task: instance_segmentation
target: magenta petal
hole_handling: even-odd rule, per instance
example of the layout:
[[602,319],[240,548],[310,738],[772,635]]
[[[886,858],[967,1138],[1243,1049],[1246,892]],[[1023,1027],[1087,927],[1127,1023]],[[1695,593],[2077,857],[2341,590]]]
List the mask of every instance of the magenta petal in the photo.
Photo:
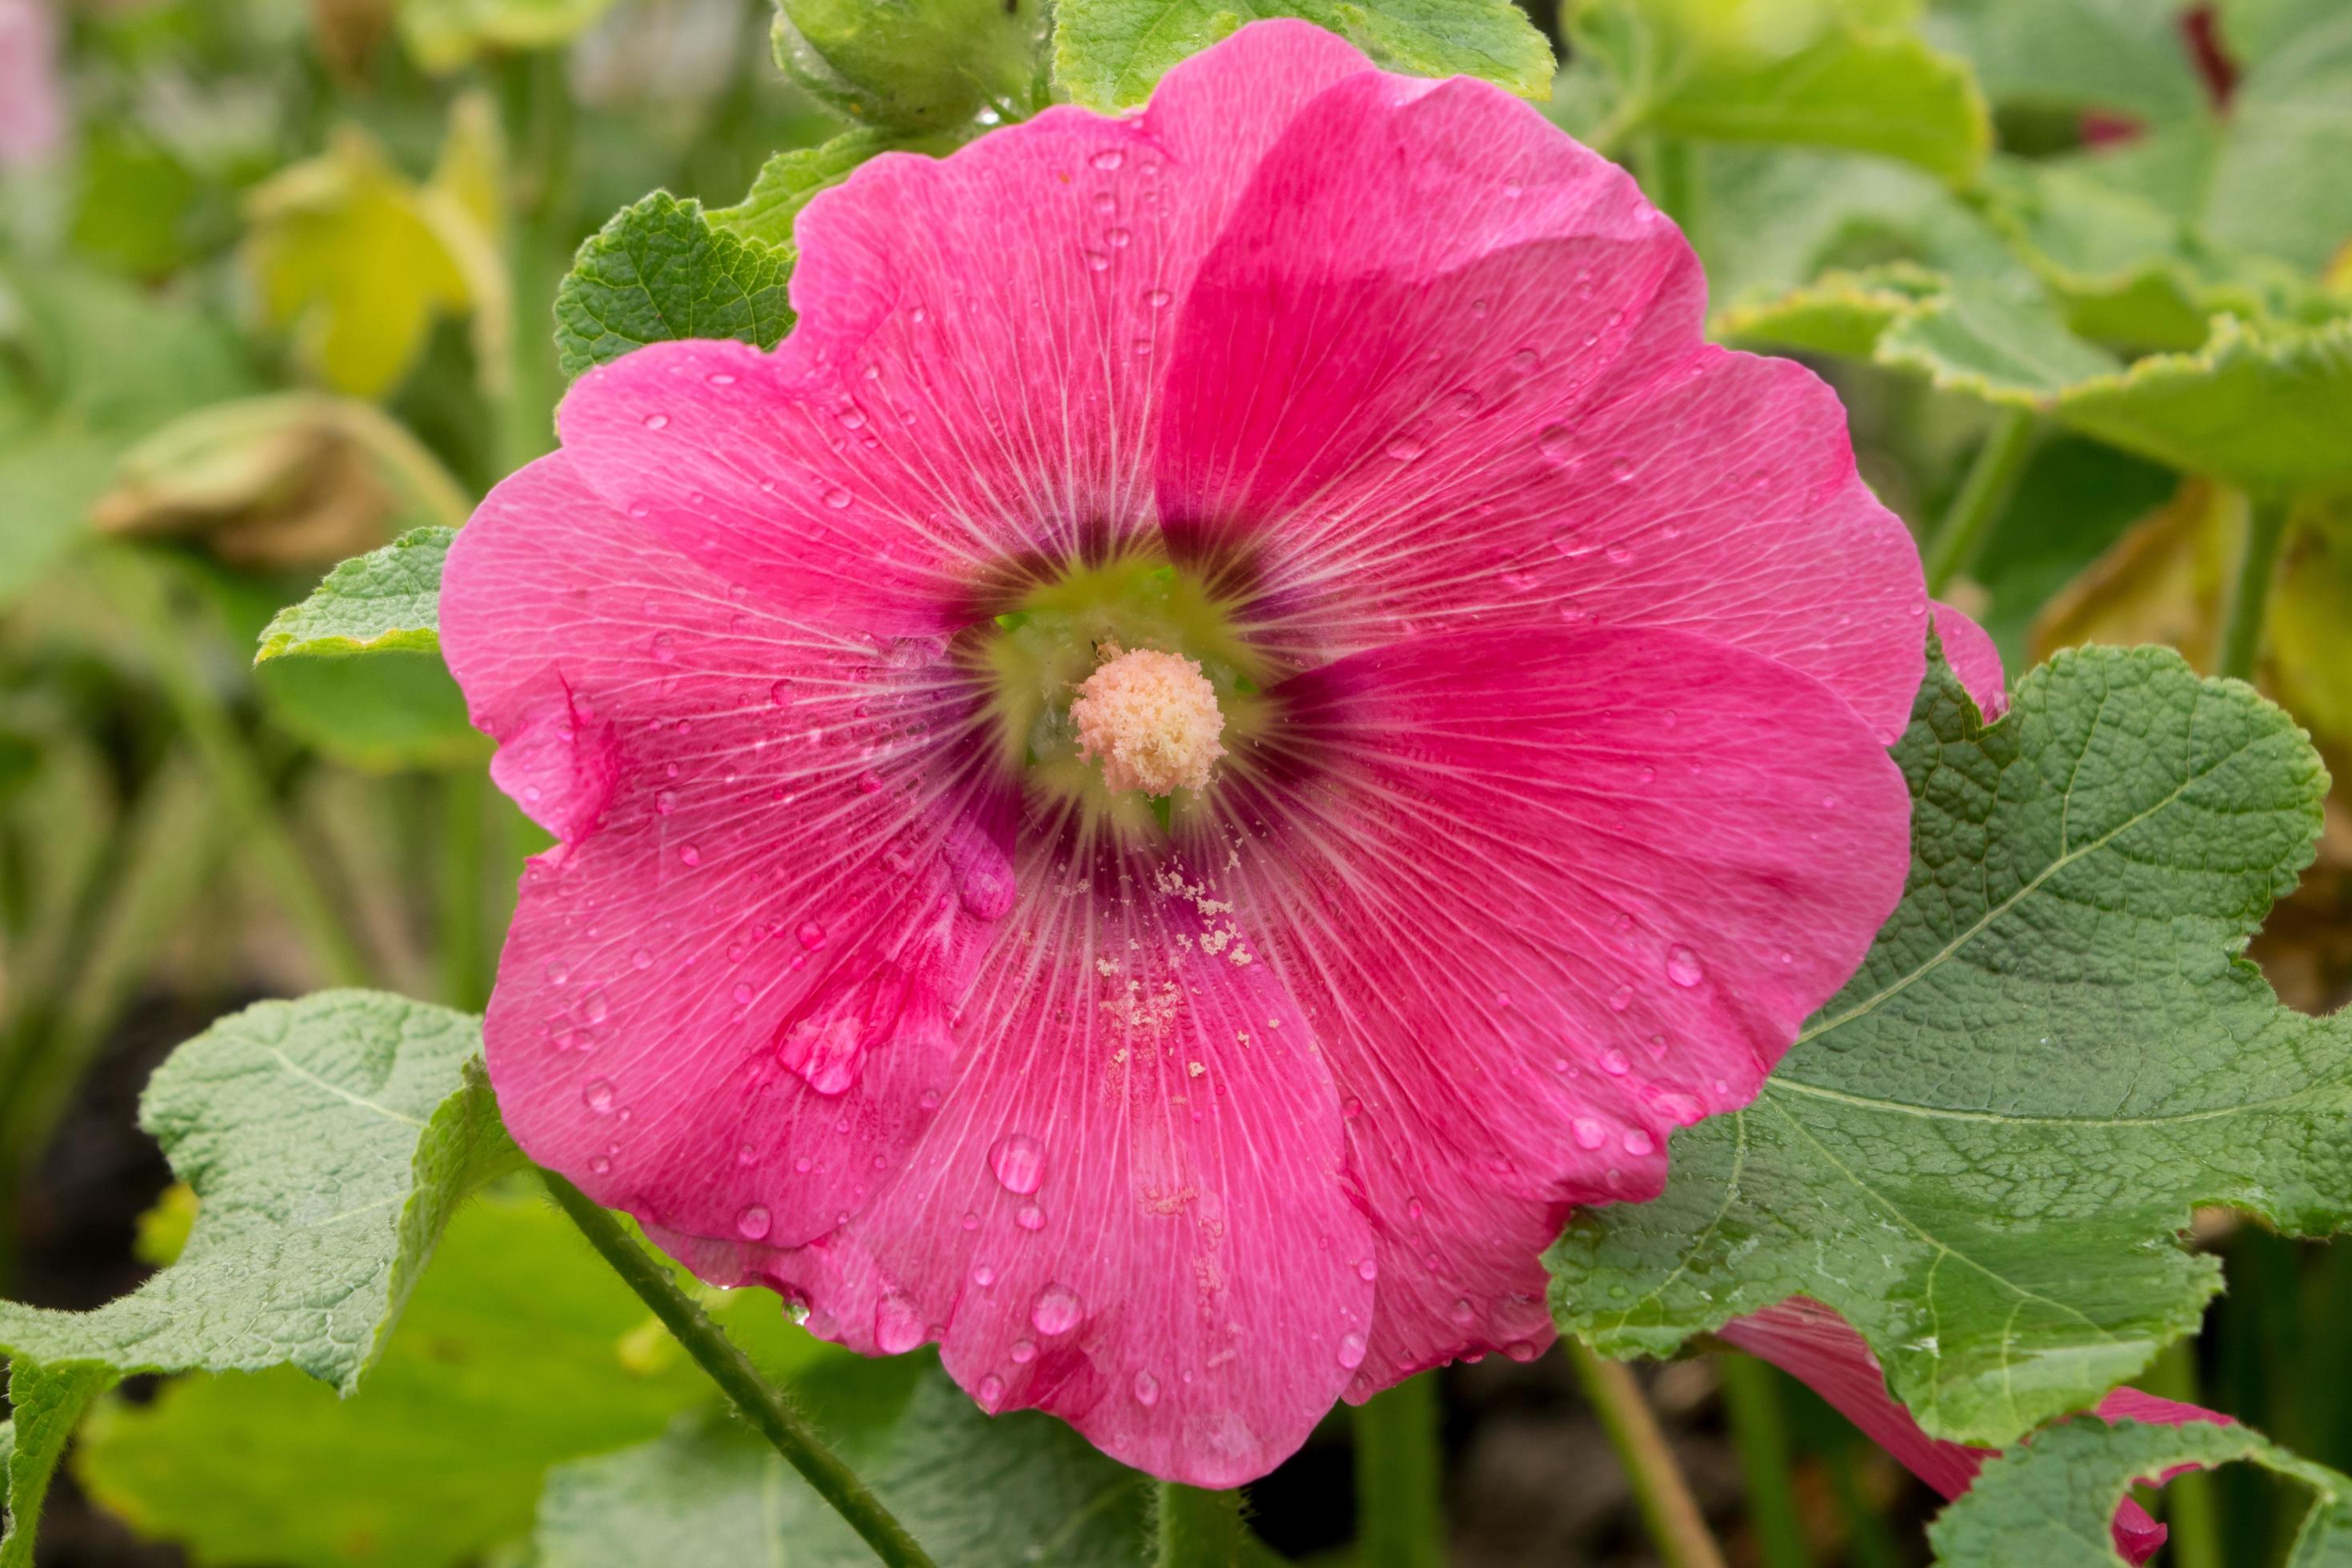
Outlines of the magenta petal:
[[1346,1190],[1339,1107],[1310,1024],[1268,970],[1258,937],[1238,926],[1213,889],[1177,861],[1137,881],[1106,874],[1089,889],[1050,855],[1022,866],[1023,900],[982,969],[961,1018],[967,1044],[945,1105],[892,1182],[840,1229],[797,1251],[663,1237],[709,1279],[762,1279],[811,1303],[810,1328],[866,1352],[895,1353],[937,1338],[949,1370],[990,1411],[1033,1406],[1064,1416],[1113,1458],[1162,1478],[1222,1488],[1258,1477],[1301,1444],[1366,1357],[1376,1273],[1369,1228]]
[[[1717,1331],[1718,1338],[1779,1367],[1804,1383],[1942,1496],[1954,1499],[1968,1489],[1984,1461],[2000,1451],[1930,1438],[1887,1390],[1882,1369],[1866,1342],[1836,1312],[1816,1301],[1796,1297],[1772,1308],[1732,1321]],[[2101,1418],[2179,1426],[2200,1421],[2235,1425],[2232,1416],[2125,1388],[2108,1394],[2094,1410]],[[2167,1533],[2135,1500],[2125,1499],[2111,1527],[2117,1550],[2132,1563],[2144,1563],[2164,1542]],[[2154,1479],[2159,1484],[2192,1467],[2179,1467]]]
[[59,26],[48,0],[0,0],[0,169],[35,166],[53,157],[64,137],[66,126],[65,92],[59,56]]
[[480,725],[502,742],[493,776],[565,841],[529,868],[485,1027],[489,1068],[508,1124],[524,1149],[597,1196],[679,1228],[807,1240],[860,1205],[927,1122],[953,1066],[946,1013],[1013,892],[1001,816],[965,784],[955,739],[971,698],[934,644],[858,644],[780,620],[587,493],[562,453],[538,461],[499,487],[455,542],[444,576],[443,648]]
[[1307,104],[1262,164],[1187,299],[1161,417],[1158,500],[1181,549],[1262,541],[1259,635],[1295,645],[1303,660],[1373,645],[1411,630],[1591,620],[1685,627],[1761,652],[1815,676],[1852,703],[1884,741],[1901,731],[1920,674],[1925,599],[1910,535],[1859,480],[1835,396],[1801,365],[1730,353],[1702,343],[1703,282],[1687,246],[1621,172],[1491,86],[1368,75],[1345,79]]
[[1991,637],[1974,620],[1948,604],[1937,600],[1932,606],[1934,624],[1947,660],[1987,721],[1998,720],[2008,710],[2008,699],[2002,661]]
[[1201,852],[1227,844],[1273,965],[1312,1018],[1349,1117],[1349,1164],[1381,1237],[1379,1325],[1354,1397],[1467,1349],[1538,1346],[1549,1338],[1536,1260],[1569,1204],[1641,1200],[1660,1190],[1675,1129],[1748,1102],[1802,1022],[1847,980],[1900,895],[1907,865],[1908,795],[1899,772],[1850,708],[1820,683],[1758,654],[1671,630],[1590,628],[1448,634],[1354,655],[1276,688],[1283,722],[1241,748],[1217,797],[1223,821]]
[[770,354],[733,342],[671,342],[642,349],[581,379],[561,410],[563,442],[591,488],[716,573],[814,616],[885,630],[935,626],[1016,583],[1024,563],[1066,557],[1150,524],[1154,404],[1181,301],[1200,257],[1255,157],[1300,100],[1365,63],[1346,45],[1300,23],[1256,27],[1178,69],[1143,117],[1117,121],[1065,106],[985,136],[946,160],[886,153],[811,204],[797,222],[796,329]]

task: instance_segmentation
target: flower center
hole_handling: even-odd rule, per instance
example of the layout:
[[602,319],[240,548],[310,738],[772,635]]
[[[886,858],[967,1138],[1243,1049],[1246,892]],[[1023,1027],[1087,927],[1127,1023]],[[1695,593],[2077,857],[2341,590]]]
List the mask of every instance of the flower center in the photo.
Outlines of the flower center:
[[1214,689],[1195,659],[1148,648],[1121,653],[1114,643],[1104,648],[1105,661],[1079,686],[1069,713],[1077,731],[1079,758],[1098,762],[1106,786],[1115,794],[1134,791],[1154,797],[1206,787],[1213,765],[1226,753],[1220,739],[1224,722]]
[[1150,550],[1089,563],[1074,563],[1042,577],[984,629],[973,653],[990,694],[986,710],[999,759],[1032,790],[1060,803],[1084,832],[1105,830],[1123,838],[1157,837],[1172,831],[1176,819],[1200,807],[1222,760],[1271,722],[1262,688],[1276,674],[1235,625],[1233,609],[1199,574]]

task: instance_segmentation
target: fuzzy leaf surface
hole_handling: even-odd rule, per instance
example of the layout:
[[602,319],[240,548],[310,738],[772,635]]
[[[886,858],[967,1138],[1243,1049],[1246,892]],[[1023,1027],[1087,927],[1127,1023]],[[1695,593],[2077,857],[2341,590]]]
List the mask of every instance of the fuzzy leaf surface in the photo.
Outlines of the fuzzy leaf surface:
[[555,300],[560,367],[567,376],[575,376],[650,342],[692,338],[735,338],[763,349],[774,346],[794,321],[786,298],[790,253],[714,226],[698,204],[656,191],[621,211],[583,244]]
[[1803,1294],[1839,1310],[1872,1343],[1895,1393],[1933,1436],[1995,1447],[2097,1398],[2194,1327],[2220,1282],[2219,1263],[2180,1245],[2195,1206],[2231,1205],[2294,1234],[2327,1235],[2352,1219],[2352,1018],[2314,1019],[2284,1008],[2241,950],[2312,857],[2327,775],[2294,721],[2239,682],[2201,679],[2171,650],[2095,648],[2062,655],[2017,683],[2011,714],[1989,727],[1939,660],[1894,752],[1913,788],[1915,855],[1906,897],[1850,984],[1809,1023],[1753,1106],[1677,1134],[1669,1187],[1657,1202],[1581,1212],[1549,1256],[1557,1320],[1609,1354],[1663,1354],[1732,1318]]

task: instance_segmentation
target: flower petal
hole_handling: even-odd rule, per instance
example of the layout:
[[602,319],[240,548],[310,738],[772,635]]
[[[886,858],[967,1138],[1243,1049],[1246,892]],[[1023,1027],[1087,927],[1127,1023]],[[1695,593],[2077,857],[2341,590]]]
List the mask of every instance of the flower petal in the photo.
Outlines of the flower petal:
[[1952,606],[1938,600],[1932,605],[1934,625],[1948,663],[1987,721],[1996,721],[2007,711],[2009,703],[2002,661],[1994,641],[1977,622]]
[[811,1330],[866,1352],[896,1352],[938,1338],[948,1370],[990,1411],[1033,1406],[1062,1415],[1112,1457],[1161,1478],[1221,1488],[1259,1477],[1301,1444],[1363,1360],[1372,1309],[1372,1240],[1345,1186],[1338,1104],[1309,1026],[1212,889],[1180,863],[1125,866],[1044,851],[1020,868],[1024,897],[959,1016],[967,1047],[946,1103],[896,1180],[838,1231],[796,1251],[662,1237],[704,1276],[726,1284],[758,1278],[811,1303]]
[[1180,551],[1252,559],[1259,635],[1293,645],[1301,664],[1420,629],[1553,623],[1563,617],[1705,630],[1812,674],[1851,702],[1884,741],[1900,731],[1920,676],[1924,593],[1912,540],[1857,478],[1837,399],[1802,366],[1712,349],[1700,341],[1705,287],[1688,247],[1622,173],[1492,86],[1364,75],[1344,80],[1307,104],[1262,163],[1187,298],[1160,424],[1160,507]]
[[[1932,1438],[1888,1392],[1880,1364],[1865,1342],[1835,1310],[1805,1298],[1795,1298],[1759,1313],[1734,1320],[1717,1331],[1719,1339],[1779,1367],[1804,1383],[1941,1495],[1949,1499],[1967,1491],[1985,1460],[2000,1452]],[[2114,1390],[2094,1411],[2102,1418],[2179,1426],[2200,1421],[2235,1424],[2227,1415],[2126,1389]],[[2133,1563],[2144,1563],[2165,1541],[2167,1532],[2135,1500],[2125,1500],[2111,1526],[2116,1548]],[[2182,1472],[2177,1468],[2156,1479],[2158,1484]]]
[[783,622],[594,499],[557,453],[501,483],[457,538],[444,574],[442,633],[446,655],[480,725],[502,742],[493,775],[564,840],[529,867],[486,1024],[488,1065],[508,1124],[523,1148],[596,1196],[677,1226],[807,1240],[860,1205],[928,1121],[953,1067],[946,1012],[1013,895],[1003,809],[975,784],[961,736],[971,697],[936,644],[857,644]]
[[1349,1114],[1349,1163],[1381,1236],[1379,1323],[1354,1398],[1465,1350],[1546,1342],[1535,1255],[1555,1237],[1565,1205],[1646,1199],[1662,1186],[1672,1130],[1748,1102],[1805,1019],[1847,980],[1900,895],[1908,864],[1908,795],[1899,772],[1849,707],[1820,683],[1759,655],[1673,630],[1591,628],[1448,634],[1357,654],[1276,688],[1281,724],[1235,747],[1218,823],[1193,852],[1233,855],[1244,907],[1265,931],[1265,957],[1306,1008]]
[[731,342],[656,343],[589,374],[571,391],[560,416],[564,442],[591,488],[713,571],[812,616],[881,630],[930,627],[962,618],[1023,584],[1030,563],[1069,560],[1150,522],[1152,407],[1182,292],[1248,165],[1307,95],[1365,63],[1347,46],[1300,24],[1252,29],[1175,71],[1145,115],[1123,121],[1064,106],[988,135],[944,160],[886,153],[811,203],[796,225],[801,256],[791,288],[800,323],[771,354]]

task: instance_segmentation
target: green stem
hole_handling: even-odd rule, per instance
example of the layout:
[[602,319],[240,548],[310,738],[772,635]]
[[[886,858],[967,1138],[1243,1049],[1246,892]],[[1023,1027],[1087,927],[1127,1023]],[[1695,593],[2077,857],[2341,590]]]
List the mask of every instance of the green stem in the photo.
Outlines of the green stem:
[[1244,1561],[1249,1538],[1242,1519],[1243,1493],[1238,1489],[1210,1491],[1171,1482],[1159,1482],[1155,1489],[1154,1529],[1157,1568],[1233,1568]]
[[1440,1493],[1439,1406],[1436,1373],[1414,1376],[1368,1401],[1354,1412],[1360,1558],[1367,1568],[1442,1568],[1447,1558]]
[[1931,538],[1924,561],[1927,586],[1930,595],[1940,595],[1953,578],[1971,565],[1994,521],[2004,510],[2032,447],[2036,429],[2035,416],[2028,409],[2004,409],[1977,454],[1960,489]]
[[2250,501],[2247,530],[2226,605],[2218,655],[2217,674],[2252,680],[2259,657],[2268,605],[2286,531],[2288,508],[2276,500]]
[[735,1407],[858,1533],[882,1562],[895,1568],[932,1568],[932,1560],[874,1494],[824,1442],[782,1391],[773,1386],[677,1283],[668,1269],[633,1240],[617,1219],[558,1174],[543,1169],[539,1173],[551,1195],[593,1246],[727,1395]]
[[299,937],[312,946],[314,959],[333,985],[364,985],[372,973],[362,948],[321,886],[278,815],[270,791],[235,721],[181,643],[169,597],[153,565],[128,547],[102,545],[89,552],[96,574],[138,644],[147,665],[242,838],[248,857],[268,879]]
[[489,806],[487,773],[478,769],[457,769],[436,779],[439,808],[437,954],[443,999],[454,1007],[477,1012],[485,1005],[490,986],[486,934],[484,867],[486,817]]
[[1735,1353],[1724,1357],[1720,1364],[1727,1412],[1746,1487],[1749,1519],[1765,1568],[1811,1568],[1812,1560],[1796,1511],[1789,1440],[1774,1371],[1749,1356]]
[[[2221,1568],[2223,1561],[2212,1477],[2202,1471],[2189,1471],[2166,1484],[2158,1495],[2161,1516],[2169,1529],[2168,1561],[2173,1568]],[[2181,1341],[2169,1347],[2157,1359],[2145,1381],[2147,1392],[2192,1405],[2199,1402],[2193,1341]]]
[[1586,1396],[1620,1459],[1649,1534],[1666,1568],[1724,1568],[1724,1556],[1706,1526],[1680,1468],[1628,1368],[1601,1357],[1578,1339],[1565,1336],[1562,1342]]

